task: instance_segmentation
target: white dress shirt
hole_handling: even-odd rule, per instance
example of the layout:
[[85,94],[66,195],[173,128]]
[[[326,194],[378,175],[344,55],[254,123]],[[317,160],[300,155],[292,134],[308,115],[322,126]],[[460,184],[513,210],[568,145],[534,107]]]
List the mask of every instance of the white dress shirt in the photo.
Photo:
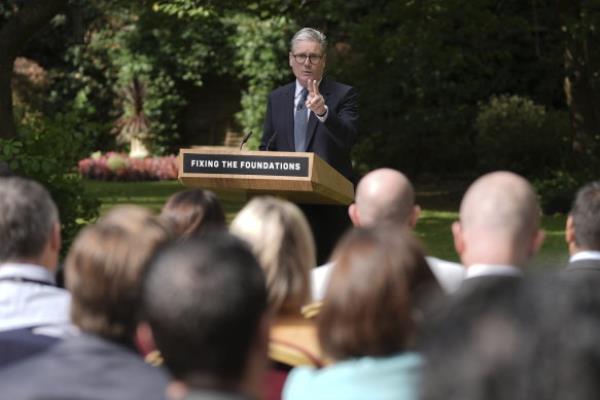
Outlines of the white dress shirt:
[[522,276],[523,274],[521,270],[515,267],[510,265],[490,264],[473,264],[466,269],[465,279],[484,276]]
[[5,263],[0,265],[0,330],[7,330],[32,327],[55,327],[57,332],[66,332],[71,330],[69,313],[71,297],[68,291],[55,286],[55,280],[51,272],[41,266],[30,264]]
[[570,257],[569,262],[573,262],[583,260],[600,260],[600,251],[580,251]]

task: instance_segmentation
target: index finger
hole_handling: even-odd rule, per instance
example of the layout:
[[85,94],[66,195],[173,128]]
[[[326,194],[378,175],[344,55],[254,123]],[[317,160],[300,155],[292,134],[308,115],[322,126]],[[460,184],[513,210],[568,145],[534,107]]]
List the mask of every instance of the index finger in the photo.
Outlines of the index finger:
[[320,95],[318,88],[318,85],[317,80],[314,80],[312,81],[313,85],[313,91],[312,89],[313,94],[317,96]]
[[309,94],[311,98],[314,96],[314,86],[313,84],[314,80],[310,80],[310,78],[307,83],[308,94]]

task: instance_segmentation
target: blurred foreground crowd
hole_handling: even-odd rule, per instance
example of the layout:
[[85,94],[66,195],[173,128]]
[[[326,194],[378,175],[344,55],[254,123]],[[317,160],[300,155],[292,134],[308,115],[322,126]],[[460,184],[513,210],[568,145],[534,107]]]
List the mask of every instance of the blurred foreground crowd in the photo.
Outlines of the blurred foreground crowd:
[[479,177],[466,191],[451,230],[461,265],[427,255],[413,231],[420,214],[412,184],[398,170],[380,169],[368,173],[357,185],[355,202],[347,209],[353,226],[338,243],[327,264],[316,267],[314,241],[306,219],[296,205],[273,197],[253,197],[227,227],[224,211],[215,193],[197,188],[173,194],[158,215],[135,205],[115,207],[79,233],[60,266],[60,218],[48,191],[38,183],[1,170],[0,185],[0,399],[277,399],[296,400],[341,399],[600,399],[600,193],[600,181],[587,184],[576,193],[564,236],[570,257],[568,265],[529,271],[527,267],[544,241],[537,196],[527,179],[503,170]]

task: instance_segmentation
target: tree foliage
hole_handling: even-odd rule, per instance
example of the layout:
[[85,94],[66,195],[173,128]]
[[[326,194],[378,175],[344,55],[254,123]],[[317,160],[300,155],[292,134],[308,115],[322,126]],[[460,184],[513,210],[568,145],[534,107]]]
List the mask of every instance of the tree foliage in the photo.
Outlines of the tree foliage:
[[[517,96],[528,99],[544,108],[545,127],[561,112],[569,111],[571,125],[559,134],[567,139],[555,165],[564,167],[572,147],[584,164],[596,159],[600,121],[597,105],[600,51],[595,48],[600,11],[594,2],[551,0],[520,1],[468,0],[388,1],[384,0],[328,1],[223,0],[101,1],[81,0],[79,14],[85,28],[83,43],[53,42],[54,52],[30,51],[34,58],[52,52],[46,63],[54,77],[46,110],[67,106],[98,129],[91,139],[99,150],[111,150],[115,138],[109,135],[113,123],[127,115],[127,100],[122,94],[135,78],[145,87],[144,111],[158,151],[176,151],[184,107],[188,104],[190,93],[215,78],[236,81],[242,88],[240,110],[236,116],[241,131],[253,130],[255,144],[260,135],[268,91],[292,77],[286,62],[289,38],[297,27],[312,26],[324,31],[330,40],[326,74],[358,88],[363,125],[355,156],[357,167],[364,170],[384,165],[399,168],[413,175],[477,173],[487,168],[477,123],[480,106],[496,96]],[[510,131],[499,131],[497,145],[508,142]],[[10,19],[10,10],[2,9],[0,15]],[[516,131],[528,129],[524,120],[516,119],[524,123]],[[524,172],[546,174],[534,169]],[[543,129],[542,135],[556,135]]]

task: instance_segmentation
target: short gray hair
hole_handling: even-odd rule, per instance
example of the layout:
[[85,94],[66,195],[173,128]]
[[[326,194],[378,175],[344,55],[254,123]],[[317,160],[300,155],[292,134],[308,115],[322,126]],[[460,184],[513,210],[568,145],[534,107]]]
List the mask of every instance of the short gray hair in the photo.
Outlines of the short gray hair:
[[322,53],[325,53],[327,47],[327,43],[326,36],[321,32],[313,28],[304,27],[297,32],[292,38],[290,44],[292,50],[297,42],[304,41],[313,41],[319,43]]
[[34,258],[40,255],[51,236],[53,227],[59,220],[57,207],[46,189],[40,184],[34,181],[18,177],[11,177],[7,178],[0,178],[0,262],[22,259]]

